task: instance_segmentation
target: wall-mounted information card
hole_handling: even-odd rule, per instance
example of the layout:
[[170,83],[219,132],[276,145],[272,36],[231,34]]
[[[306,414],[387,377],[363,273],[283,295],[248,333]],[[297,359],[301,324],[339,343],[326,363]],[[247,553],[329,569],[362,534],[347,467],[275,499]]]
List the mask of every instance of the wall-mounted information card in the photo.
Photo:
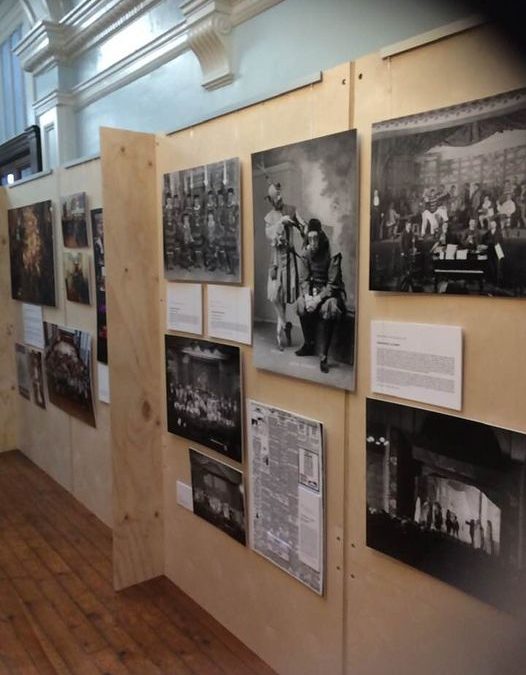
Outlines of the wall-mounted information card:
[[167,323],[168,330],[179,331],[201,335],[203,330],[202,321],[202,289],[201,284],[168,283],[166,291]]
[[460,327],[441,325],[383,321],[371,321],[371,390],[376,393],[385,394],[459,410],[462,405],[462,331]]

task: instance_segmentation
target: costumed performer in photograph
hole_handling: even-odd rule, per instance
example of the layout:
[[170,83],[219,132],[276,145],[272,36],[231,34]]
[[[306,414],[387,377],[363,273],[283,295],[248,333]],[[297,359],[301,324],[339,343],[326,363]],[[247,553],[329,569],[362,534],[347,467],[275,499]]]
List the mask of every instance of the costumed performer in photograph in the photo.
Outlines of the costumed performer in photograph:
[[297,254],[294,247],[293,228],[297,229],[303,240],[306,224],[297,213],[295,207],[284,204],[281,193],[281,184],[270,182],[267,176],[269,185],[266,199],[272,204],[272,208],[265,216],[265,233],[270,244],[271,250],[267,286],[267,298],[273,305],[276,315],[276,339],[279,349],[283,351],[285,338],[288,346],[291,346],[291,337],[292,323],[287,320],[286,312],[288,304],[292,304],[297,300],[299,292],[299,282]]
[[320,370],[324,373],[329,373],[328,354],[336,321],[343,316],[346,310],[345,303],[345,292],[341,270],[341,253],[331,256],[329,241],[318,219],[313,218],[308,223],[306,236],[307,244],[301,260],[300,283],[300,294],[296,305],[304,337],[304,345],[294,353],[298,356],[310,356],[316,354],[316,333],[318,321],[322,321],[322,345],[320,359]]

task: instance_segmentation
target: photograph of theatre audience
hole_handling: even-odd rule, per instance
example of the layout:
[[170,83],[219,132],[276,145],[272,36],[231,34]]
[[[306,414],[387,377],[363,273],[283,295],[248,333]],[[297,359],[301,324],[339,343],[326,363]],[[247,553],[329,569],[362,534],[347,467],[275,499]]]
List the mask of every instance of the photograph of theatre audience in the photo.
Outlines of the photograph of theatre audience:
[[382,401],[369,399],[367,403],[366,451],[367,455],[367,545],[413,566],[503,609],[523,611],[526,589],[525,493],[526,465],[526,435],[461,418]]
[[241,472],[223,463],[189,448],[192,483],[193,505],[194,513],[221,530],[242,544],[246,544],[245,510],[243,476]]
[[370,285],[371,290],[407,292],[431,292],[516,297],[526,295],[526,89],[441,110],[373,124],[373,142],[370,227],[371,231]]
[[237,461],[241,461],[242,441],[240,365],[240,352],[238,347],[200,340],[169,335],[165,337],[166,351],[166,370],[168,431],[188,439],[198,442],[223,454]]
[[239,159],[235,158],[185,170],[165,174],[163,181],[163,232],[165,276],[168,280],[241,283],[241,235],[240,212],[240,170]]

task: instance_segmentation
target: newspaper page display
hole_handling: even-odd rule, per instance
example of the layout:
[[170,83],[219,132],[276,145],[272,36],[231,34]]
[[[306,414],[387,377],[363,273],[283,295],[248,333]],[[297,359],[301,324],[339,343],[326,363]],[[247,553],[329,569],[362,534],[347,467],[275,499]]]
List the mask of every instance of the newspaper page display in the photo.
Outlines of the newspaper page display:
[[324,479],[323,430],[322,423],[253,401],[248,401],[249,432],[250,518],[250,544],[252,548],[319,594],[323,594],[324,565]]

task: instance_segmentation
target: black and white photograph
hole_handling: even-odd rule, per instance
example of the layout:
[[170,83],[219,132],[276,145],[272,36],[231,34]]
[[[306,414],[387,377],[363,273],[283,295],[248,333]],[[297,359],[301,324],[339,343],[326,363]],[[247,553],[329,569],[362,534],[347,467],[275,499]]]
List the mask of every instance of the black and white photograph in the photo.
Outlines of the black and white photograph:
[[96,427],[92,393],[92,377],[91,366],[92,358],[91,335],[87,332],[59,326],[48,322],[44,322],[45,348],[44,364],[48,390],[49,401],[72,416],[91,426]]
[[240,284],[242,280],[241,240],[240,175],[240,163],[238,157],[165,174],[163,182],[163,233],[165,277],[170,281],[184,281]]
[[253,354],[256,367],[353,391],[355,380],[355,327],[357,284],[357,146],[355,129],[260,152],[252,155],[254,238],[254,309]]
[[17,374],[18,390],[21,396],[30,401],[30,390],[31,384],[27,351],[25,345],[16,343],[15,348],[16,368]]
[[240,471],[192,449],[189,449],[192,482],[193,512],[242,544],[246,545],[245,507],[243,475]]
[[86,194],[83,191],[61,198],[61,217],[64,246],[70,248],[84,248],[88,246]]
[[95,295],[97,314],[97,360],[102,363],[108,364],[107,345],[107,327],[106,304],[106,275],[105,260],[104,237],[104,228],[103,209],[100,208],[91,210],[91,219],[93,242],[94,263],[95,271]]
[[12,298],[17,300],[38,305],[56,306],[55,288],[54,245],[52,210],[51,200],[9,210],[8,217],[11,280]]
[[44,409],[46,408],[44,389],[44,384],[42,358],[42,353],[38,350],[30,348],[27,348],[28,364],[33,395],[33,400],[35,404]]
[[66,291],[67,301],[90,305],[90,258],[88,254],[80,251],[63,251],[64,269],[64,276]]
[[190,440],[200,443],[236,461],[242,461],[242,437],[241,380],[240,351],[238,347],[198,339],[186,338],[173,335],[165,335],[167,406],[168,431]]
[[526,490],[526,435],[475,421],[368,398],[366,441],[367,469],[367,545],[417,568],[507,611],[514,611],[524,605],[526,584]]
[[445,108],[373,124],[370,226],[370,289],[380,291],[461,294],[512,297],[526,297],[526,88],[514,91]]

